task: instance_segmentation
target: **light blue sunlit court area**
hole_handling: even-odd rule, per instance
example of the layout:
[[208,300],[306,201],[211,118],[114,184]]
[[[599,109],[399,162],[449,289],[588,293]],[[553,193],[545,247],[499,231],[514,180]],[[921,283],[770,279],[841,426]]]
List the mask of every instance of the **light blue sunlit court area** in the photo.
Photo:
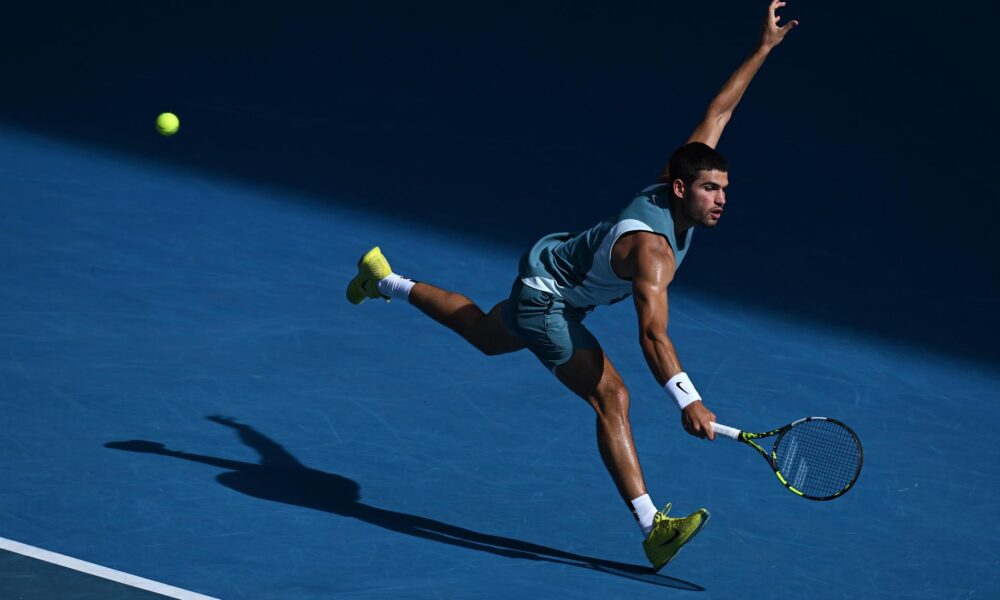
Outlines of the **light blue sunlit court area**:
[[[124,599],[652,598],[983,599],[1000,597],[1000,377],[995,126],[980,81],[996,48],[982,12],[952,14],[942,42],[939,8],[889,2],[861,8],[792,1],[775,9],[786,34],[745,82],[733,73],[756,58],[770,11],[767,1],[698,3],[330,4],[135,3],[116,7],[25,5],[10,9],[0,60],[4,75],[0,110],[0,599]],[[724,217],[689,231],[687,252],[669,287],[668,334],[681,365],[720,424],[761,433],[812,415],[848,423],[864,446],[861,474],[849,492],[825,502],[790,494],[758,452],[720,436],[710,442],[687,434],[676,402],[653,374],[641,344],[639,306],[632,298],[592,310],[584,320],[629,390],[631,435],[651,502],[680,518],[704,506],[712,517],[665,567],[654,571],[643,549],[643,535],[599,452],[593,410],[526,349],[489,356],[403,298],[352,303],[344,296],[365,252],[378,245],[396,274],[467,296],[486,312],[509,296],[525,252],[546,233],[583,231],[615,216],[657,177],[727,89],[747,85],[716,146],[728,162]],[[176,113],[181,126],[171,136],[157,132],[156,117]]]

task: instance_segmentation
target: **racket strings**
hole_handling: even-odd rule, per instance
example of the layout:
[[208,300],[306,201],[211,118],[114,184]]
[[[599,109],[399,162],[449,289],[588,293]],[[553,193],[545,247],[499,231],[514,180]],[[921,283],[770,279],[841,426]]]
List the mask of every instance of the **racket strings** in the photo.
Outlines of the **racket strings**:
[[816,498],[827,498],[836,495],[852,484],[857,477],[861,460],[861,449],[853,433],[841,424],[825,420],[809,420],[794,426],[777,440],[775,448],[776,466],[790,485],[804,494]]

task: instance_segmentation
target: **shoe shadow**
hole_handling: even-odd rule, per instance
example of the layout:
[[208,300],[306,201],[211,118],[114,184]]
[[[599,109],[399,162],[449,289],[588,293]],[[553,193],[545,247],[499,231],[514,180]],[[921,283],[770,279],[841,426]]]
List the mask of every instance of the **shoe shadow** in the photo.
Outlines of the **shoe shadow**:
[[474,531],[425,517],[370,506],[360,501],[360,485],[347,477],[306,467],[279,444],[249,426],[228,418],[212,416],[209,420],[234,429],[243,443],[256,451],[261,458],[258,464],[170,450],[160,443],[138,440],[106,443],[107,448],[173,457],[228,469],[216,478],[224,486],[252,497],[314,509],[356,519],[384,529],[442,543],[510,558],[543,561],[580,567],[655,585],[691,591],[705,591],[703,587],[683,580],[655,573],[649,567],[615,562],[568,552],[524,541]]

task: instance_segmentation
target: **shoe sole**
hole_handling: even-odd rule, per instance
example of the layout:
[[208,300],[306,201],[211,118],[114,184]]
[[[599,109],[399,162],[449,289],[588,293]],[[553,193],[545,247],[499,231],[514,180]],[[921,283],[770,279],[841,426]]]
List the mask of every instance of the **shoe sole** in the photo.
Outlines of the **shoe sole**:
[[[363,275],[361,271],[367,258],[371,255],[375,253],[381,254],[380,246],[376,246],[371,249],[362,255],[357,264],[360,272],[349,282],[347,294],[347,299],[351,304],[358,305],[366,300],[380,297],[380,295],[372,296],[363,284]],[[350,296],[351,289],[355,286],[355,282],[357,282],[357,288],[366,294],[356,302]]]

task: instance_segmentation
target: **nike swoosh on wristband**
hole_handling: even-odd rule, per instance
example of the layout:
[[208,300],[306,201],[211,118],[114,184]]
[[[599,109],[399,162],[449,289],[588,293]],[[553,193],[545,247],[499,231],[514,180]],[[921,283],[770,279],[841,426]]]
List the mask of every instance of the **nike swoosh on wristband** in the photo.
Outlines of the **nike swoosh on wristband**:
[[682,392],[689,395],[689,394],[690,393],[683,389],[681,380],[674,383]]

